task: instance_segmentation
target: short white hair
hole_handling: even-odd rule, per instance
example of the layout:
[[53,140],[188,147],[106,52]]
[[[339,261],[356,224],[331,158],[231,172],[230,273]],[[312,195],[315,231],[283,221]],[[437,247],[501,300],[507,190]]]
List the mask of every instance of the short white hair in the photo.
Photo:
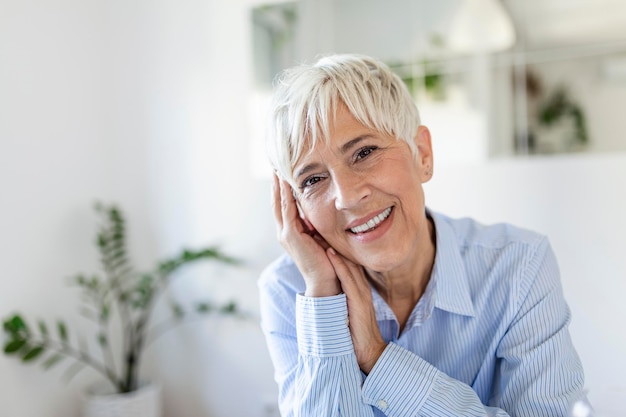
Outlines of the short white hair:
[[293,168],[305,149],[312,149],[320,139],[328,142],[330,126],[340,103],[344,103],[352,115],[365,126],[407,142],[415,156],[417,149],[414,141],[420,122],[419,112],[412,97],[402,80],[383,62],[367,56],[350,54],[324,56],[314,64],[297,66],[283,71],[276,80],[266,133],[268,154],[271,163],[279,175],[294,185]]

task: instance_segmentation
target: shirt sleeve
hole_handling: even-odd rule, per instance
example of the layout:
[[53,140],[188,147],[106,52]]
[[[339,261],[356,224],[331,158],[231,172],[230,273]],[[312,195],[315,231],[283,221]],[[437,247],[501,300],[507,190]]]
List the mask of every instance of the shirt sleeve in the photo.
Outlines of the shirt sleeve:
[[363,393],[364,401],[377,408],[385,415],[390,417],[423,416],[443,417],[474,416],[495,416],[502,417],[510,415],[505,411],[494,407],[484,406],[474,391],[467,385],[448,376],[415,354],[393,343],[390,342],[367,378],[363,387]]
[[299,358],[295,382],[296,399],[294,403],[295,416],[354,416],[364,417],[373,416],[372,408],[362,401],[361,390],[363,379],[356,358],[348,325],[346,296],[342,294],[337,296],[316,298],[297,296],[296,311],[297,334]]
[[337,417],[373,417],[373,409],[362,401],[361,391],[363,377],[357,362],[347,322],[347,309],[346,298],[343,294],[330,297],[313,298],[296,295],[295,304],[290,292],[271,286],[264,286],[261,290],[261,305],[262,325],[275,371],[275,378],[279,387],[279,408],[283,417],[316,417],[320,416]]

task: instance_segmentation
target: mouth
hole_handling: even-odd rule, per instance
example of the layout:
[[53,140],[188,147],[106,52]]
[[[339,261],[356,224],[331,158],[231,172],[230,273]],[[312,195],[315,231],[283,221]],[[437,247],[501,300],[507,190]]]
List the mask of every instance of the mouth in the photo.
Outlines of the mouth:
[[367,233],[377,228],[384,220],[388,218],[392,211],[393,207],[389,207],[379,214],[363,224],[347,229],[351,232],[355,234]]

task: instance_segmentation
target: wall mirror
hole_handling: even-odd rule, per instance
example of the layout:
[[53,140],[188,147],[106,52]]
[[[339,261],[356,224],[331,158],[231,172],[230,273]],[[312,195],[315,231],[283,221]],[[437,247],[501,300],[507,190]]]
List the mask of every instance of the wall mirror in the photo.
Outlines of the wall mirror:
[[255,104],[261,108],[275,74],[283,68],[328,52],[353,52],[373,55],[386,61],[405,81],[414,95],[424,122],[431,128],[440,160],[472,162],[493,158],[523,155],[589,152],[612,152],[626,150],[626,119],[620,113],[626,101],[626,5],[616,0],[442,0],[434,3],[424,0],[302,0],[291,2],[276,2],[255,7],[252,12],[255,85]]

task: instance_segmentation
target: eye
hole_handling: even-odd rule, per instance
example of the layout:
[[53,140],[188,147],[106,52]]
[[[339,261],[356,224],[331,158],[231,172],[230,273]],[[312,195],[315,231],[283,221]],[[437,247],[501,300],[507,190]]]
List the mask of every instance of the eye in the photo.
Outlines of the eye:
[[369,146],[361,148],[356,152],[354,159],[357,160],[366,158],[378,148],[377,146]]
[[311,176],[307,178],[301,183],[300,189],[305,189],[314,185],[320,181],[321,181],[322,177],[318,176]]

